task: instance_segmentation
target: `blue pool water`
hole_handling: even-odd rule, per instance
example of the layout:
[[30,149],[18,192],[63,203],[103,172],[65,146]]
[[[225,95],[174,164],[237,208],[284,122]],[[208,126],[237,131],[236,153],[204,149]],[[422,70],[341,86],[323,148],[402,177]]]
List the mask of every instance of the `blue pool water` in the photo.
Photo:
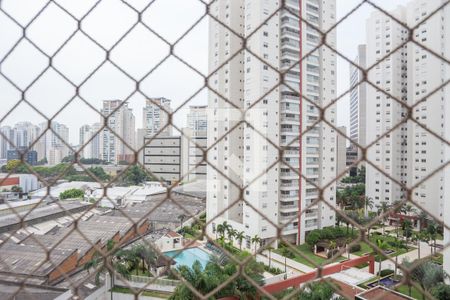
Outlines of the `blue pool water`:
[[174,258],[175,262],[176,262],[176,266],[187,265],[185,266],[192,267],[193,263],[198,260],[201,264],[203,268],[206,266],[210,259],[209,258],[209,254],[199,248],[192,248],[181,251],[172,251],[163,253],[167,256]]
[[[389,288],[394,286],[400,281],[396,281],[391,278],[391,277],[381,278],[380,283],[381,285],[386,287]],[[378,286],[378,281],[371,283],[366,286],[373,287]]]

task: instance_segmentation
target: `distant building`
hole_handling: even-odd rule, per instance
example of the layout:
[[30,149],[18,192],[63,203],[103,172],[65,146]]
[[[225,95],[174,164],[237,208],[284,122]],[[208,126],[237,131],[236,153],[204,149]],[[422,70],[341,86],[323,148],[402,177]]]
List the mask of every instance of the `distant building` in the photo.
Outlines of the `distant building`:
[[17,186],[21,187],[23,192],[27,193],[31,191],[37,190],[40,186],[38,179],[35,175],[31,174],[4,174],[0,173],[0,190],[11,190],[12,186]]
[[206,179],[207,171],[207,164],[204,158],[204,152],[207,148],[207,137],[205,131],[205,135],[195,135],[190,128],[183,128],[182,147],[181,146],[182,155],[181,160],[183,165],[182,170],[184,177],[184,181],[193,181],[198,179],[202,180]]
[[[353,65],[350,65],[350,85],[352,89],[350,93],[350,126],[349,135],[350,139],[364,147],[366,144],[366,125],[367,123],[366,118],[367,86],[367,82],[360,82],[364,80],[364,75],[360,69]],[[361,68],[365,69],[367,68],[366,55],[366,45],[359,45],[357,51],[357,56],[354,61],[355,64]],[[361,157],[361,152],[357,154]]]
[[182,175],[182,165],[181,161],[182,151],[182,144],[180,136],[157,136],[152,138],[147,137],[145,140],[146,145],[144,149],[144,165],[151,173],[159,179],[169,182],[176,182],[180,180]]
[[38,158],[37,151],[33,150],[27,150],[27,147],[20,147],[22,148],[7,151],[7,161],[16,160],[21,160],[21,156],[23,153],[24,157],[24,161],[28,164],[33,166],[37,164]]
[[0,128],[1,135],[0,136],[0,159],[7,159],[7,150],[13,150],[19,148],[28,148],[37,152],[38,160],[42,159],[45,155],[45,147],[40,146],[42,145],[41,139],[39,139],[41,133],[41,129],[37,126],[29,122],[19,122],[12,127],[8,126],[4,126]]
[[207,132],[207,123],[208,125],[207,118],[208,118],[207,114],[207,110],[208,106],[206,105],[197,105],[195,106],[191,106],[189,107],[189,111],[187,115],[187,127],[192,130],[192,136],[205,136],[206,138]]
[[346,143],[347,145],[347,140],[345,136],[343,136],[347,134],[347,128],[344,126],[340,126],[342,127],[338,127],[338,130],[344,135],[342,135],[338,133],[337,136],[337,140],[336,138],[337,143],[336,147],[337,151],[336,160],[337,158],[336,169],[336,175],[338,176],[345,172],[347,164],[346,161],[346,156],[347,150]]
[[128,107],[128,104],[120,100],[105,100],[103,103],[101,122],[106,118],[108,127],[103,128],[100,134],[100,157],[101,159],[111,163],[117,163],[130,155],[133,155],[133,149],[135,146],[135,117],[131,108]]
[[45,154],[44,153],[44,157],[38,154],[38,161],[45,157],[47,158],[48,162],[52,161],[53,164],[57,164],[61,162],[62,158],[68,156],[70,152],[70,148],[65,144],[69,143],[69,129],[66,125],[56,122],[52,121],[49,130],[48,127],[48,123],[40,123],[40,131],[46,133],[41,137],[40,142],[40,146]]
[[87,158],[98,159],[100,155],[100,136],[99,132],[101,127],[100,123],[97,123],[93,125],[84,125],[80,128],[79,137],[79,144],[82,149],[80,153],[80,157]]
[[155,98],[147,99],[145,107],[143,109],[143,117],[144,127],[146,130],[146,136],[152,136],[157,134],[161,136],[172,136],[172,126],[165,127],[169,122],[169,115],[172,111],[171,106],[171,100],[162,97],[160,98]]

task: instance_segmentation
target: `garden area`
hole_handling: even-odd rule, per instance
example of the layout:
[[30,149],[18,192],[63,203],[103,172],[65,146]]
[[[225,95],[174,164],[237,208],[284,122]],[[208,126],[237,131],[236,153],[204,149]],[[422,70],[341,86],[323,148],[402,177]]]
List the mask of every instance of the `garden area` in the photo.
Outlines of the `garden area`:
[[296,250],[302,254],[297,253],[290,247],[283,243],[280,243],[279,248],[275,250],[275,253],[279,254],[313,268],[321,265],[325,265],[334,262],[345,261],[347,258],[338,255],[339,251],[344,249],[349,241],[356,236],[346,232],[342,228],[336,227],[330,227],[311,231],[306,238],[306,243],[298,246],[294,246]]

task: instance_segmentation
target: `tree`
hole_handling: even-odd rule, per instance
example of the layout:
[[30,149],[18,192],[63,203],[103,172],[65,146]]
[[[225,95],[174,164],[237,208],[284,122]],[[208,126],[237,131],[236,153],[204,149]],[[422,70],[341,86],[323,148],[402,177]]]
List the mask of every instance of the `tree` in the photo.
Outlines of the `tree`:
[[[413,280],[419,283],[422,288],[423,289],[429,292],[433,289],[432,288],[444,282],[444,281],[447,276],[443,270],[442,266],[440,266],[430,261],[425,261],[420,264],[414,267],[411,271],[410,275]],[[411,268],[412,264],[408,261],[406,259],[403,263],[407,268]],[[423,295],[423,299],[425,299],[425,295]]]
[[450,299],[450,285],[447,285],[443,283],[439,283],[431,289],[431,294],[438,300],[446,300]]
[[26,174],[30,173],[26,166],[25,165],[21,160],[9,160],[6,165],[5,167],[4,165],[3,171],[7,173],[11,173]]
[[71,155],[64,157],[61,162],[64,163],[70,163],[75,162],[75,157],[74,155]]
[[186,215],[182,214],[177,217],[178,219],[179,221],[180,219],[180,228],[183,228],[183,223],[186,218]]
[[240,231],[242,232],[238,232],[235,237],[237,238],[235,239],[239,242],[238,243],[241,251],[242,249],[242,244],[245,237],[245,235],[244,231]]
[[11,190],[12,192],[19,193],[23,193],[23,190],[20,186],[16,186],[16,185],[12,187]]
[[[389,247],[389,246],[386,241],[380,240],[382,239],[377,239],[376,241],[377,247],[382,251],[384,255],[384,251],[388,249]],[[378,254],[379,258],[379,273],[380,275],[381,271],[383,255]],[[380,283],[380,278],[378,283],[379,285]]]
[[[203,270],[200,262],[196,261],[191,268],[184,266],[178,267],[176,271],[198,291],[202,294],[207,294],[215,289],[229,278],[238,272],[239,266],[233,262],[229,262],[223,266],[215,262],[209,262]],[[256,289],[244,276],[240,275],[232,281],[215,295],[211,299],[236,296],[242,299],[252,299],[257,293]],[[252,258],[245,264],[244,273],[259,285],[263,285],[263,277],[264,267],[253,258]],[[185,300],[198,299],[186,285],[179,285],[173,294],[169,299],[176,300]],[[242,253],[236,258],[240,260],[248,259],[249,253]]]
[[96,177],[101,180],[104,181],[109,181],[110,179],[110,175],[108,175],[102,167],[96,166],[98,167],[91,167],[87,169],[90,172]]
[[126,266],[120,261],[116,255],[119,249],[115,248],[115,242],[109,239],[106,245],[107,255],[105,256],[98,252],[94,252],[93,258],[84,265],[84,270],[88,270],[88,274],[92,268],[97,270],[95,278],[95,284],[98,286],[100,283],[100,274],[104,272],[108,272],[110,277],[111,291],[111,300],[113,299],[114,276],[115,272],[116,272],[125,278],[129,278],[129,272]]
[[257,235],[255,235],[251,240],[251,241],[255,246],[255,254],[257,251],[257,246],[260,245],[261,241],[261,238]]
[[372,198],[368,197],[364,197],[364,210],[365,208],[364,216],[367,217],[368,217],[368,208],[372,209],[374,206],[374,202]]
[[427,233],[429,234],[430,238],[433,242],[431,250],[432,254],[433,252],[433,246],[434,248],[434,252],[436,252],[436,242],[438,230],[437,225],[434,221],[430,221],[428,224],[427,229]]
[[71,199],[77,199],[84,198],[84,191],[80,189],[68,189],[67,191],[61,192],[59,196],[60,200]]
[[217,225],[216,231],[219,235],[220,240],[221,239],[224,239],[225,230],[225,226],[224,228],[223,224],[218,224],[220,225]]
[[335,291],[332,286],[331,283],[323,282],[314,282],[306,285],[303,291],[299,294],[298,299],[301,300],[319,300],[332,299],[332,297],[335,292]]
[[406,243],[406,247],[408,248],[408,242],[411,237],[412,237],[413,233],[413,231],[412,222],[408,220],[404,220],[402,223],[402,227],[403,235],[405,239]]
[[138,185],[143,183],[146,181],[152,181],[156,180],[155,178],[151,176],[141,167],[137,165],[132,165],[134,166],[129,167],[121,177],[120,180],[123,184],[128,185]]

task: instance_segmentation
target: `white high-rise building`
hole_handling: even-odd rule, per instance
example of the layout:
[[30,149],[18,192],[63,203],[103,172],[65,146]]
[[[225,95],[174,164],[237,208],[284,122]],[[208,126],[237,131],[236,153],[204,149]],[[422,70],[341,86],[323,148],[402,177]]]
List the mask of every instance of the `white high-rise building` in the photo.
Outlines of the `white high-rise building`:
[[101,111],[104,117],[101,118],[101,122],[105,116],[107,119],[107,127],[104,128],[100,134],[100,158],[111,163],[117,163],[123,160],[126,161],[134,161],[135,133],[135,118],[133,114],[132,109],[128,107],[128,103],[118,100],[105,100]]
[[[393,51],[408,39],[408,31],[401,25],[382,12],[377,11],[372,13],[366,24],[367,42],[367,66],[371,66],[379,61],[378,65],[368,73],[368,79],[380,89],[367,88],[366,117],[367,122],[366,131],[366,143],[368,144],[382,137],[378,142],[370,147],[367,152],[367,159],[379,167],[385,173],[402,183],[407,184],[408,169],[407,150],[405,146],[408,142],[407,124],[403,124],[390,134],[383,135],[403,120],[406,110],[402,104],[386,95],[383,91],[395,97],[406,104],[407,100],[407,71],[405,66],[407,58],[407,51],[406,46]],[[387,176],[367,163],[366,174],[366,192],[368,197],[372,198],[376,206],[383,202],[392,203],[405,197],[403,189]],[[405,8],[400,6],[395,10],[391,14],[402,21],[406,21]],[[380,59],[389,54],[388,59]]]
[[[450,79],[450,67],[448,63],[442,60],[420,46],[410,43],[408,47],[408,60],[407,64],[408,74],[408,105],[415,106],[412,112],[412,117],[423,126],[410,122],[408,148],[408,160],[411,166],[409,170],[411,185],[416,185],[446,162],[445,153],[450,146],[436,138],[430,131],[450,142],[450,136],[445,130],[446,119],[450,118],[450,114],[445,114],[445,104],[450,101],[450,89],[448,85],[444,88],[434,91]],[[440,55],[447,56],[450,51],[449,43],[450,37],[449,25],[450,21],[450,9],[447,5],[444,9],[440,9],[437,13],[414,31],[414,37],[416,41]],[[444,209],[444,170],[442,170],[421,184],[413,192],[413,200],[425,208],[437,219],[442,220]],[[447,1],[441,0],[430,1],[424,0],[415,0],[408,3],[406,10],[408,26],[412,27],[426,18]]]
[[[419,123],[410,121],[388,134],[368,151],[368,159],[385,172],[400,182],[412,187],[421,182],[413,191],[412,199],[432,215],[435,220],[442,220],[444,208],[444,200],[449,191],[445,189],[445,170],[437,171],[432,177],[426,178],[449,160],[444,156],[449,147],[445,142],[439,140],[434,134],[449,140],[449,133],[445,131],[448,116],[444,106],[449,100],[449,87],[438,88],[449,79],[450,70],[449,65],[419,45],[410,43],[390,53],[408,39],[408,32],[404,27],[384,14],[376,11],[367,22],[367,65],[370,66],[387,54],[392,53],[389,57],[383,60],[369,74],[369,79],[383,90],[412,107],[412,118]],[[371,142],[401,122],[407,115],[407,110],[397,102],[376,89],[367,89],[367,143]],[[446,55],[449,51],[450,30],[448,30],[450,18],[450,9],[446,7],[441,9],[414,30],[413,36],[416,41],[440,55]],[[403,200],[406,196],[402,188],[373,167],[368,166],[366,180],[366,194],[378,204],[382,201],[391,203],[397,200]],[[431,14],[442,5],[444,1],[413,0],[404,7],[400,5],[392,14],[412,28]]]
[[0,159],[6,159],[7,157],[7,152],[8,150],[12,150],[14,148],[12,144],[10,142],[16,143],[15,142],[14,129],[9,126],[4,126],[0,128],[2,135],[0,135]]
[[[39,124],[40,132],[46,132],[39,141],[38,147],[45,153],[45,157],[50,164],[56,164],[60,163],[63,158],[69,155],[70,151],[69,147],[65,144],[69,144],[69,129],[66,125],[53,121],[51,123],[51,130],[50,127],[47,131],[48,123],[43,123]],[[44,158],[40,156],[38,150],[38,159]]]
[[[207,218],[214,219],[207,231],[214,237],[215,226],[225,220],[246,234],[246,247],[250,248],[250,237],[257,235],[266,243],[277,236],[277,230],[270,222],[283,226],[282,235],[294,242],[303,243],[306,235],[310,230],[335,225],[335,212],[323,203],[312,205],[319,196],[319,190],[295,173],[299,171],[318,186],[331,182],[336,177],[336,132],[325,124],[313,124],[320,119],[319,110],[313,105],[324,106],[336,97],[336,58],[334,52],[323,47],[310,54],[299,67],[297,63],[302,56],[314,49],[321,42],[320,35],[311,27],[303,23],[301,32],[299,19],[284,9],[267,21],[268,16],[278,9],[276,1],[247,0],[243,1],[221,0],[214,3],[210,9],[212,14],[243,37],[252,35],[247,41],[247,47],[268,63],[263,63],[249,51],[238,52],[243,43],[223,26],[211,20],[210,25],[210,41],[209,68],[212,73],[228,59],[235,57],[211,76],[210,84],[216,92],[210,92],[208,108],[208,147],[214,145],[208,154],[209,161],[229,178],[224,177],[212,167],[208,167]],[[327,1],[307,0],[302,2],[302,16],[320,29],[330,28],[335,21],[336,9],[334,0]],[[323,199],[335,206],[335,185],[331,184],[324,190]],[[335,105],[326,110],[326,119],[335,125]],[[299,1],[289,0],[285,4],[293,11],[299,13]],[[268,140],[285,150],[281,163],[275,163],[279,158],[279,152]],[[240,111],[249,108],[245,118],[252,126],[247,126],[239,122],[243,117]],[[329,32],[327,41],[335,47],[336,41],[335,32]],[[279,72],[285,72],[284,85],[279,86]],[[240,195],[239,187],[245,187],[244,195]],[[302,140],[298,140],[300,132],[304,132]],[[311,102],[299,97],[300,89],[302,95]],[[243,196],[247,202],[240,201]],[[254,32],[262,24],[260,29]]]
[[93,125],[83,125],[80,129],[79,145],[84,148],[80,152],[80,157],[89,159],[94,158],[99,158],[99,139],[100,135],[98,133],[101,124],[97,123]]
[[198,105],[194,106],[189,106],[189,111],[187,115],[187,127],[192,130],[192,135],[195,136],[206,136],[207,134],[207,118],[208,120],[207,110],[208,106],[206,105]]
[[146,104],[143,109],[143,122],[144,126],[147,130],[146,135],[148,136],[152,136],[156,134],[160,136],[172,136],[172,126],[165,127],[169,122],[169,115],[172,111],[171,106],[171,100],[162,97],[160,98],[154,98],[146,100]]
[[[363,79],[363,72],[358,68],[351,64],[350,69],[350,85],[352,89],[350,93],[350,128],[349,136],[351,140],[362,146],[366,146],[366,114],[367,92],[367,83],[361,82]],[[355,64],[361,68],[365,69],[367,68],[366,57],[366,45],[359,45],[357,51],[357,55],[354,61]],[[359,156],[361,155],[361,151],[359,148],[358,151]]]

